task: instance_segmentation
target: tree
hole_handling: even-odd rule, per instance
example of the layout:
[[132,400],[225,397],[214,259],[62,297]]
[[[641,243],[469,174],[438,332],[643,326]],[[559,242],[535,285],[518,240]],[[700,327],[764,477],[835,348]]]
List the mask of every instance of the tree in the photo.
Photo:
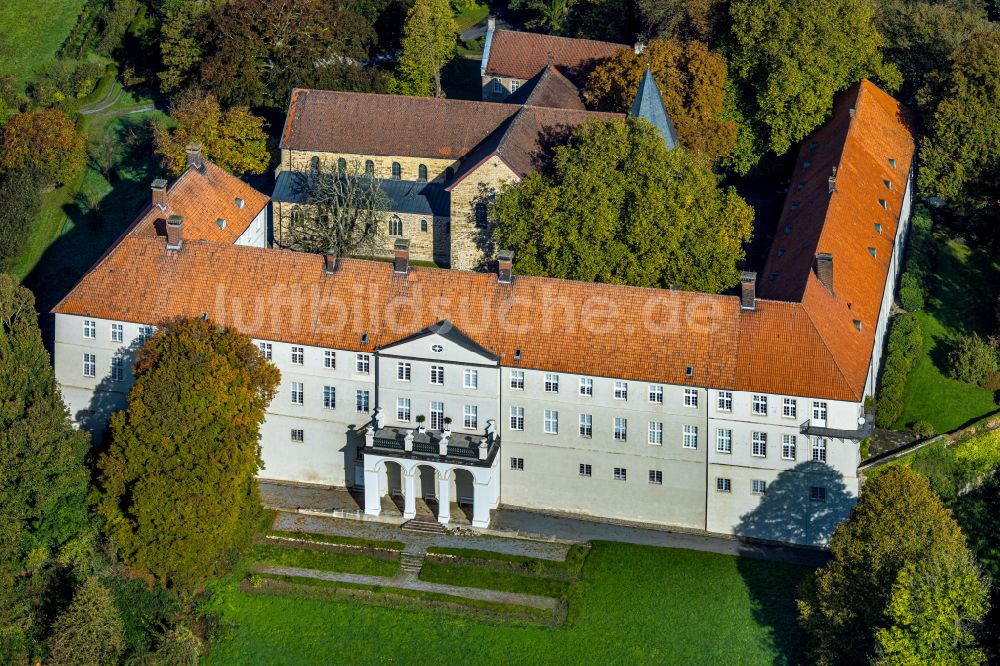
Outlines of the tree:
[[955,559],[940,558],[929,552],[928,557],[917,563],[906,563],[893,586],[886,613],[889,626],[876,630],[877,666],[900,666],[908,664],[930,664],[960,666],[975,666],[986,662],[986,655],[977,644],[975,633],[989,609],[989,587],[971,555]]
[[105,131],[97,140],[87,145],[87,150],[91,166],[98,171],[110,182],[114,172],[120,163],[124,146],[116,131]]
[[96,577],[90,577],[78,588],[68,609],[56,619],[49,643],[49,664],[56,666],[102,666],[115,663],[125,649],[124,631],[120,614],[109,592]]
[[24,168],[36,171],[42,175],[52,184],[61,184],[71,181],[82,172],[86,164],[85,137],[77,133],[74,123],[61,109],[42,109],[32,112],[15,114],[7,120],[2,129],[2,144],[0,148],[0,169],[7,171]]
[[41,203],[38,176],[25,169],[17,169],[0,177],[0,270],[13,267],[14,262],[24,248],[30,235],[30,229],[39,215]]
[[163,70],[157,73],[160,83],[160,88],[163,93],[171,93],[184,88],[196,78],[199,66],[204,58],[207,39],[209,32],[208,19],[209,11],[217,2],[183,1],[172,3],[165,10],[160,22],[161,30],[159,45]]
[[921,562],[932,556],[949,563],[970,557],[962,531],[926,480],[906,466],[895,465],[867,481],[857,504],[846,521],[837,528],[829,544],[834,560],[818,570],[804,583],[798,603],[801,623],[813,640],[812,661],[818,664],[865,663],[875,656],[875,636],[877,631],[891,626],[886,614],[901,572],[907,565],[922,566]]
[[556,147],[552,167],[547,173],[535,173],[499,192],[492,211],[496,247],[513,250],[519,273],[649,287],[675,286],[683,289],[716,293],[736,285],[740,276],[736,265],[744,258],[743,245],[751,236],[753,211],[732,189],[718,189],[716,178],[707,165],[681,150],[667,150],[659,132],[642,119],[590,123],[575,129],[567,145]]
[[316,253],[334,252],[339,256],[359,255],[372,256],[383,250],[385,243],[385,211],[389,205],[388,198],[373,175],[362,171],[358,163],[348,165],[346,172],[328,172],[322,165],[299,179],[297,189],[305,203],[296,210],[288,227],[291,248],[300,251]]
[[0,274],[0,635],[13,626],[24,632],[30,627],[30,607],[42,601],[42,594],[29,595],[25,589],[24,571],[37,568],[49,555],[88,528],[89,518],[86,501],[89,473],[84,463],[89,446],[88,435],[72,427],[38,328],[33,295],[11,276]]
[[245,107],[233,107],[223,112],[214,96],[191,92],[180,97],[171,107],[171,115],[177,120],[177,125],[172,131],[162,126],[157,127],[154,136],[157,152],[165,159],[172,173],[181,174],[186,168],[186,147],[191,143],[200,143],[204,155],[222,168],[237,174],[253,173],[257,174],[266,172],[270,157],[267,147],[267,136],[264,130],[264,119],[254,115]]
[[97,52],[106,56],[111,56],[113,52],[120,44],[139,8],[139,0],[113,0],[104,7],[100,15],[101,31],[101,38],[96,47]]
[[248,547],[260,509],[260,500],[254,477],[262,465],[259,452],[259,428],[279,381],[279,374],[248,337],[206,319],[179,319],[166,323],[138,352],[134,367],[135,383],[129,394],[127,409],[114,414],[110,421],[110,449],[100,457],[97,510],[106,521],[105,531],[127,564],[152,572],[164,585],[187,590],[197,589],[206,578],[223,573],[227,561]]
[[510,8],[527,12],[529,18],[525,22],[525,27],[544,31],[550,34],[558,35],[563,33],[572,9],[575,4],[575,0],[511,0]]
[[761,129],[764,146],[780,155],[824,122],[831,111],[835,94],[864,77],[877,78],[883,87],[894,91],[900,83],[899,71],[883,62],[881,52],[884,40],[874,27],[872,0],[822,0],[806,3],[789,0],[733,0],[730,11],[732,19],[730,65],[741,86],[753,120]]
[[982,385],[993,375],[998,372],[997,345],[997,340],[992,338],[984,340],[974,332],[968,335],[958,334],[953,348],[948,355],[948,375],[954,379],[976,385]]
[[729,154],[735,145],[738,128],[736,122],[723,118],[726,99],[727,69],[725,58],[709,51],[705,44],[693,41],[685,44],[677,41],[655,40],[648,44],[641,55],[627,49],[621,50],[596,68],[588,78],[584,94],[589,104],[603,111],[626,112],[630,108],[645,70],[649,66],[660,89],[665,107],[673,122],[681,143],[695,154],[703,155],[713,162]]
[[329,70],[361,69],[375,38],[373,29],[342,0],[230,0],[219,5],[211,13],[209,33],[211,37],[210,51],[201,68],[201,82],[225,105],[284,107],[293,86],[310,87],[319,79],[326,78]]
[[455,50],[457,29],[448,0],[416,0],[407,17],[402,43],[402,50],[396,71],[390,83],[389,91],[398,94],[442,97],[441,70],[452,58]]
[[1000,105],[996,102],[1000,94],[1000,30],[976,35],[963,44],[951,55],[949,68],[943,75],[940,96],[926,106],[930,116],[928,132],[920,148],[921,167],[918,178],[920,189],[926,194],[946,200],[962,213],[981,214],[988,219],[997,213],[1000,198]]
[[638,8],[647,34],[653,38],[686,41],[693,40],[707,43],[714,48],[720,46],[724,38],[727,21],[726,0],[638,0]]

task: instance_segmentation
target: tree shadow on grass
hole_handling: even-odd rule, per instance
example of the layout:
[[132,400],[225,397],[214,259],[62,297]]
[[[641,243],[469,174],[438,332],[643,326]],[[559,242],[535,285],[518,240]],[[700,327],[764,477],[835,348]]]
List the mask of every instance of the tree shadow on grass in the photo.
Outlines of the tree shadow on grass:
[[[752,540],[774,541],[815,547],[826,545],[838,524],[846,518],[856,501],[844,483],[842,474],[824,463],[808,461],[782,473],[769,485],[757,508],[742,516],[734,530],[737,535]],[[760,625],[769,628],[775,646],[784,657],[775,663],[800,663],[804,657],[804,637],[798,625],[796,602],[798,585],[813,571],[811,567],[761,562],[748,556],[739,558],[737,567],[752,596],[754,618]],[[813,550],[803,553],[802,560],[818,563],[828,559],[823,553]],[[751,541],[746,544],[744,555],[759,556]]]

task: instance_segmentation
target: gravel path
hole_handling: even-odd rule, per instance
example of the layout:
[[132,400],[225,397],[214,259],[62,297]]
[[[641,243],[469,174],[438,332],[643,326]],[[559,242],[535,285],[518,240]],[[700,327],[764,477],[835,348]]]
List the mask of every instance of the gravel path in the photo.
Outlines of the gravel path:
[[393,578],[353,574],[338,573],[282,566],[259,566],[254,568],[256,572],[288,576],[305,577],[331,581],[364,585],[406,589],[423,591],[470,599],[538,608],[544,610],[552,610],[557,606],[558,600],[553,598],[526,594],[512,593],[426,582],[400,575]]

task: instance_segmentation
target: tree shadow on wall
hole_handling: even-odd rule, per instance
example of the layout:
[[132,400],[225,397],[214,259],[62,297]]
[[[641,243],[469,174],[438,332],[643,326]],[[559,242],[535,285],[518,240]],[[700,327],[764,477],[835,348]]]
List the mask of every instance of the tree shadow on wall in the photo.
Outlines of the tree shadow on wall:
[[[782,473],[769,485],[757,508],[744,515],[734,530],[737,535],[750,539],[776,541],[804,545],[826,545],[838,524],[846,518],[856,501],[844,484],[842,474],[824,463],[810,460]],[[798,549],[798,565],[760,561],[760,550],[748,541],[743,557],[738,558],[737,567],[750,593],[754,620],[768,630],[772,643],[782,656],[775,663],[802,663],[804,656],[804,637],[798,624],[796,600],[799,586],[815,567],[829,559],[828,553],[812,549]],[[818,488],[824,488],[824,499],[818,499]]]
[[110,417],[114,412],[122,410],[127,406],[128,392],[133,384],[131,368],[137,351],[143,345],[138,337],[127,346],[120,347],[114,354],[114,359],[120,359],[122,364],[123,380],[116,380],[112,375],[110,366],[106,369],[107,373],[96,386],[87,408],[79,410],[73,416],[82,429],[91,433],[92,451],[95,455],[106,450],[107,428]]

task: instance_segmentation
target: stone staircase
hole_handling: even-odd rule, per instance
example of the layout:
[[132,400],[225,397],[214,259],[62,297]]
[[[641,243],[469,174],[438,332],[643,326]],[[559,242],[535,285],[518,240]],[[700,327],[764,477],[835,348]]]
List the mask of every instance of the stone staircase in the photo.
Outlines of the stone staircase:
[[424,553],[418,553],[402,552],[400,558],[400,573],[404,575],[408,574],[414,577],[418,576],[422,566],[425,557]]
[[428,534],[448,534],[448,528],[438,522],[433,520],[427,520],[419,518],[414,518],[402,524],[401,530],[409,532]]

